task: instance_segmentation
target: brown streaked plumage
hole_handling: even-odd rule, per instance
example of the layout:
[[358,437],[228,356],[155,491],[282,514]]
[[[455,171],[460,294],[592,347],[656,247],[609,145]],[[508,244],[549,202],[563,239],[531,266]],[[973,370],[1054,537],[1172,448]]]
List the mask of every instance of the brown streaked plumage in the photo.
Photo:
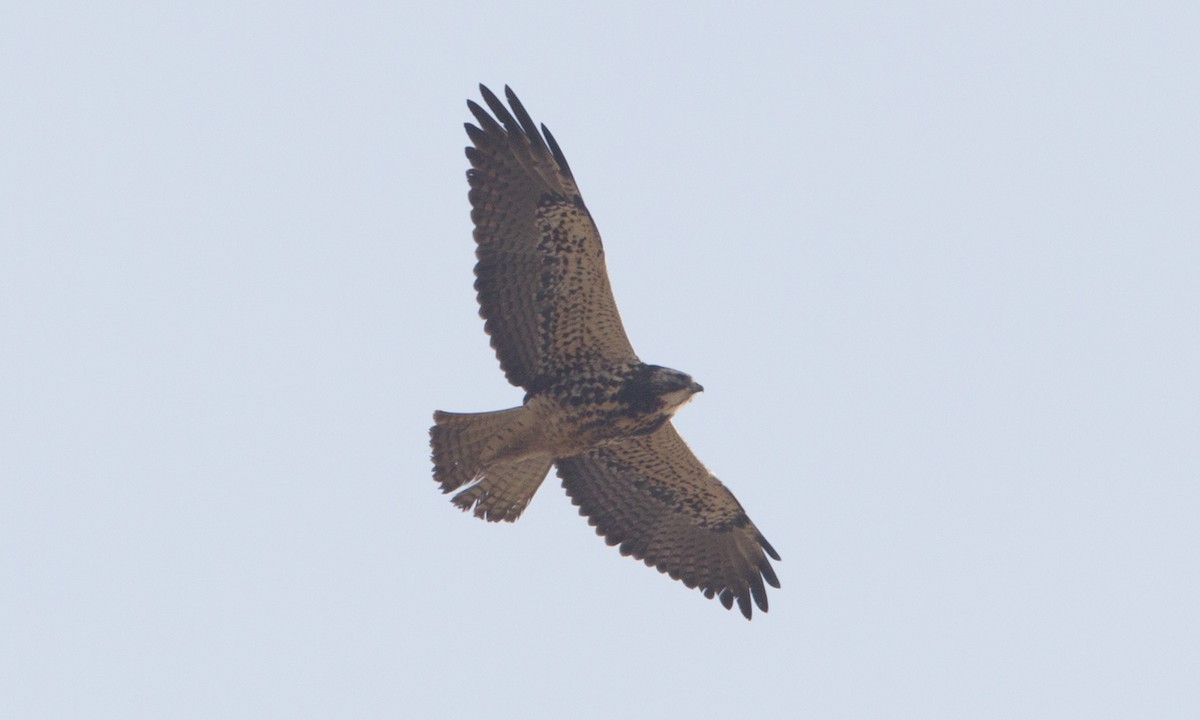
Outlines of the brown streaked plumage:
[[513,92],[506,87],[507,106],[483,85],[479,87],[490,112],[468,100],[479,126],[467,123],[470,197],[477,246],[476,291],[486,329],[507,379],[527,392],[520,407],[485,413],[435,413],[430,435],[435,478],[457,506],[489,521],[514,521],[520,516],[553,464],[574,503],[608,543],[732,608],[735,601],[746,618],[752,617],[752,603],[767,611],[765,584],[780,587],[768,558],[780,559],[732,495],[695,457],[671,425],[670,416],[702,388],[683,372],[640,362],[627,338],[609,284],[600,237],[561,150],[544,124],[539,130]]

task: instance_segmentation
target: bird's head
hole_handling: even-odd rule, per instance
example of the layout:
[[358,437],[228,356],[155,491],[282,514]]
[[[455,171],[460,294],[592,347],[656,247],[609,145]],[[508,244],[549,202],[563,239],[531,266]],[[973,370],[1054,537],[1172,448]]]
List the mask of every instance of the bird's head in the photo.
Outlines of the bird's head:
[[638,411],[645,412],[661,412],[669,415],[685,403],[696,393],[703,391],[703,387],[688,374],[672,369],[655,365],[643,365],[624,385],[618,395],[618,399],[622,400]]

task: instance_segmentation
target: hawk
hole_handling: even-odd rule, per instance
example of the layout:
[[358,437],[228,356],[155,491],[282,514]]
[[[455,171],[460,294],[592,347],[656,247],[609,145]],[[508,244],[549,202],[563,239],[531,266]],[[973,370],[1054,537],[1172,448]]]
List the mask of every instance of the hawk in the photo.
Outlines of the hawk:
[[477,256],[475,289],[486,331],[507,380],[526,391],[522,406],[486,413],[435,412],[430,432],[434,478],[456,506],[488,521],[515,521],[554,465],[571,500],[607,543],[731,608],[735,600],[746,619],[752,616],[751,602],[767,612],[766,585],[781,586],[767,557],[781,559],[727,488],[700,463],[671,424],[672,414],[703,388],[684,372],[642,362],[636,355],[622,325],[608,279],[600,236],[560,147],[544,124],[539,129],[511,89],[504,88],[509,108],[484,85],[479,88],[491,114],[473,101],[466,103],[479,124],[466,123],[469,192]]

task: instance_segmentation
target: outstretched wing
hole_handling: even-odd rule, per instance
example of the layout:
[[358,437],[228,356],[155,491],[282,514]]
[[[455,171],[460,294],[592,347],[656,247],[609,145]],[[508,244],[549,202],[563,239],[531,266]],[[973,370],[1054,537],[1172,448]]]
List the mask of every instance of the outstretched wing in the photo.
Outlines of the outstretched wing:
[[632,437],[557,462],[558,473],[569,496],[609,545],[619,545],[620,553],[633,556],[691,587],[698,588],[709,598],[717,596],[727,609],[736,601],[745,618],[752,617],[751,598],[764,613],[768,607],[764,582],[778,589],[779,583],[767,556],[779,561],[780,557],[754,525],[730,491],[701,464],[669,422],[652,434]]
[[511,89],[504,89],[512,112],[487,88],[480,85],[482,96],[495,117],[470,100],[468,106],[480,125],[465,124],[473,146],[465,148],[472,167],[467,171],[478,261],[475,286],[485,324],[503,371],[511,383],[531,391],[553,380],[591,367],[616,365],[636,358],[618,314],[608,279],[600,235],[582,199],[563,154],[545,125],[538,129]]

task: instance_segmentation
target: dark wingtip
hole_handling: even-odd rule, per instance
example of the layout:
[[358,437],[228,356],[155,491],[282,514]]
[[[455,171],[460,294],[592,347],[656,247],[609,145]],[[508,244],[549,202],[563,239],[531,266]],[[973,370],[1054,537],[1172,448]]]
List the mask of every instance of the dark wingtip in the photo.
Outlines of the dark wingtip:
[[[484,131],[480,128],[470,122],[464,124],[464,128],[469,138],[475,147],[478,147],[486,142],[486,136]],[[469,145],[467,149],[473,149]]]
[[777,561],[781,561],[781,557],[766,539],[759,533],[757,539],[760,545],[767,554],[773,559]]
[[573,179],[573,174],[560,147],[547,127],[543,124],[539,126],[532,119],[509,84],[504,86],[504,94],[510,107],[505,106],[498,96],[485,85],[480,82],[479,87],[480,94],[491,111],[491,115],[473,100],[467,99],[468,108],[477,119],[483,131],[478,137],[472,135],[472,141],[478,145],[486,135],[502,128],[512,137],[522,136],[536,148],[550,153],[563,175]]
[[481,94],[490,105],[494,102],[498,102],[498,97],[484,84],[480,83],[479,88]]
[[761,577],[757,575],[752,577],[750,584],[750,593],[755,603],[762,612],[768,612],[768,607],[767,594]]
[[781,586],[778,578],[769,562],[764,558],[759,567],[760,572],[768,584],[775,588],[780,588]]
[[548,145],[552,155],[559,166],[560,169],[566,176],[574,178],[564,154],[550,131],[545,124],[540,124],[541,131]]
[[752,610],[749,592],[741,592],[736,597],[739,609],[744,617],[748,620],[752,618]]

